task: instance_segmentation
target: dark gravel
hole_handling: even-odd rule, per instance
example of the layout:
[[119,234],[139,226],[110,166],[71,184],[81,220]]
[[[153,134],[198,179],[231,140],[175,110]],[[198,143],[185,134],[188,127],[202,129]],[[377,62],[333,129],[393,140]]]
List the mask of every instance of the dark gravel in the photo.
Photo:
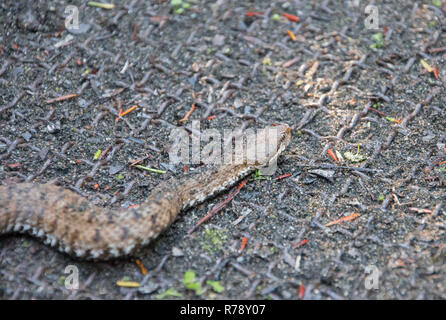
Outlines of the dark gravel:
[[[4,1],[0,2],[0,124],[0,184],[21,182],[58,183],[86,196],[97,205],[118,208],[141,203],[153,186],[172,176],[184,176],[183,166],[169,166],[170,131],[179,125],[190,129],[192,120],[200,120],[201,128],[234,129],[258,128],[283,121],[293,127],[292,142],[279,161],[279,169],[271,179],[251,179],[230,204],[190,236],[186,233],[216,204],[225,199],[227,192],[187,212],[165,233],[135,257],[104,263],[81,262],[59,253],[29,237],[4,236],[0,238],[0,299],[155,299],[172,288],[184,299],[446,299],[446,117],[444,87],[445,79],[445,12],[428,1],[378,1],[379,31],[364,28],[364,6],[356,6],[354,1],[193,1],[180,15],[169,1],[116,1],[114,10],[89,7],[85,1],[69,1],[79,9],[79,30],[63,29],[67,1]],[[69,264],[79,268],[80,289],[70,290],[64,287],[64,270]],[[185,271],[193,270],[205,291],[198,294],[183,285]],[[131,162],[149,155],[143,165],[166,170],[167,174],[152,174],[128,166]],[[378,288],[367,290],[368,271],[379,272]],[[119,288],[117,280],[139,281],[140,288]],[[117,113],[134,105],[140,106],[116,122]],[[225,290],[217,294],[206,281],[216,280]],[[281,13],[298,15],[300,22],[288,21]],[[188,121],[180,122],[194,103],[196,107]],[[328,151],[345,156],[335,164]],[[93,159],[97,150],[108,151],[102,159]],[[326,225],[345,216],[353,220]],[[50,100],[72,94],[78,95],[61,101]],[[243,237],[248,239],[245,250],[240,250]],[[136,259],[149,271],[143,275]],[[423,61],[435,69],[427,72]],[[296,36],[293,42],[287,29]],[[200,171],[205,166],[191,166]]]

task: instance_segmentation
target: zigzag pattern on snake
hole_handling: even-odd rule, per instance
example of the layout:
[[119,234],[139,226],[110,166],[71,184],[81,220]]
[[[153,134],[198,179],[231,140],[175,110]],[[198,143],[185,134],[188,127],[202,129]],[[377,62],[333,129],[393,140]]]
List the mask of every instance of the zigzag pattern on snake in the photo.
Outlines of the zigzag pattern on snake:
[[[256,163],[230,164],[222,165],[212,172],[205,172],[195,177],[186,177],[182,179],[171,178],[155,187],[144,202],[137,208],[119,210],[96,206],[72,191],[50,184],[42,184],[20,183],[12,185],[0,186],[0,235],[10,233],[28,233],[43,240],[47,244],[75,257],[90,260],[104,260],[129,255],[155,238],[172,223],[180,212],[197,204],[230,187],[259,167],[266,166],[274,161],[289,143],[291,131],[287,124],[273,127],[279,132],[279,141],[264,140],[260,145],[248,146],[263,149],[262,156],[256,158]],[[256,135],[265,135],[265,131],[271,126],[259,131]]]

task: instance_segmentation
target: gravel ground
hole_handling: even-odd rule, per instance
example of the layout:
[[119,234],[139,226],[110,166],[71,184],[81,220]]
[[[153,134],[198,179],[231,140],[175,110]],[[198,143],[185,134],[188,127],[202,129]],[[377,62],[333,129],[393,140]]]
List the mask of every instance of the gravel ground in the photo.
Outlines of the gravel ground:
[[[22,182],[57,183],[83,195],[99,206],[118,208],[141,203],[153,186],[170,177],[186,175],[183,165],[169,165],[170,131],[179,126],[190,129],[193,120],[200,120],[201,129],[233,129],[260,128],[272,123],[287,122],[293,129],[291,143],[280,159],[273,177],[251,177],[231,203],[190,235],[188,231],[212,208],[227,197],[228,191],[182,214],[172,227],[134,257],[102,263],[83,262],[59,253],[27,236],[1,236],[0,241],[0,298],[5,299],[439,299],[446,299],[446,172],[445,47],[445,12],[432,1],[374,1],[378,10],[379,30],[366,29],[371,14],[365,13],[365,1],[183,1],[184,8],[167,1],[121,1],[112,9],[90,7],[86,1],[70,1],[79,11],[79,30],[64,29],[67,1],[4,1],[0,5],[0,17],[4,27],[0,32],[0,184]],[[64,274],[66,266],[75,266],[79,272],[79,289],[71,290],[64,285],[70,274]],[[143,159],[142,165],[168,171],[164,174],[151,173],[128,166],[136,159]],[[118,280],[138,282],[139,288],[119,287]],[[194,271],[196,284],[186,286],[182,279]],[[139,107],[116,120],[120,109],[126,110],[135,105]],[[193,165],[188,170],[204,170],[204,165]],[[103,154],[95,160],[97,150]],[[148,271],[144,275],[139,263]],[[180,121],[189,113],[188,121]]]

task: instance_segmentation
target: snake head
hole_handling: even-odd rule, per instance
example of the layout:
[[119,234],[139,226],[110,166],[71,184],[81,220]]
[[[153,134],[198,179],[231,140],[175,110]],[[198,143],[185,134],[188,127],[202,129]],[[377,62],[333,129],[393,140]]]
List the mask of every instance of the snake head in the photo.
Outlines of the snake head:
[[257,168],[262,169],[261,175],[271,175],[275,172],[277,159],[280,154],[289,144],[291,135],[291,128],[286,124],[281,124],[279,125],[266,127],[258,131],[254,134],[247,136],[247,149],[246,158],[248,164],[252,164]]

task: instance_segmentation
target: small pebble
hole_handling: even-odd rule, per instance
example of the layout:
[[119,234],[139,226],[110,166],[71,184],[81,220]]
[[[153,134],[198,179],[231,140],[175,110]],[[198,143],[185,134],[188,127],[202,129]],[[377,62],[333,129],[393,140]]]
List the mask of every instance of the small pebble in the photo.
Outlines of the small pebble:
[[111,166],[109,169],[109,174],[112,175],[116,174],[121,171],[124,167],[125,166]]
[[213,45],[216,46],[220,47],[224,45],[225,41],[224,42],[225,38],[225,37],[221,35],[217,35],[219,34],[215,35],[212,41]]
[[29,134],[28,130],[27,132],[23,133],[22,136],[27,142],[29,142],[32,136],[30,132]]
[[60,124],[59,122],[55,123],[50,122],[47,126],[47,130],[48,132],[53,134],[58,132],[60,129]]
[[180,249],[176,247],[173,247],[172,250],[172,255],[175,257],[179,257],[184,256],[184,252]]
[[159,285],[154,283],[150,283],[148,284],[138,288],[138,292],[142,294],[150,294],[156,291],[159,287]]
[[307,171],[311,174],[313,174],[324,178],[330,181],[331,182],[333,182],[333,179],[335,172],[334,170],[329,170],[315,169],[313,170],[312,170]]

